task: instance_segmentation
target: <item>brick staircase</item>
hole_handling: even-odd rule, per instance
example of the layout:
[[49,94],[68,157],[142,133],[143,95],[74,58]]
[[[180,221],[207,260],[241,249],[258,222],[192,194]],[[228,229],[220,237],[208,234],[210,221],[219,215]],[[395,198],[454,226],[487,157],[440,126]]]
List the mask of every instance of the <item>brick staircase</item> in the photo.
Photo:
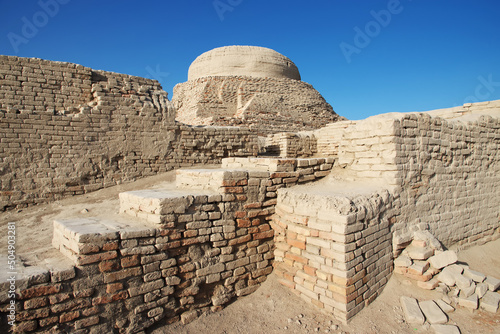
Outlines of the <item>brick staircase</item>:
[[22,332],[48,330],[56,325],[58,329],[84,333],[110,332],[115,328],[124,333],[140,332],[163,319],[167,323],[179,320],[186,323],[204,313],[216,311],[235,298],[254,292],[273,270],[274,232],[270,224],[275,210],[278,189],[312,181],[326,176],[334,163],[334,159],[226,158],[219,169],[182,169],[177,171],[176,181],[160,189],[147,189],[120,193],[120,214],[103,213],[102,217],[69,218],[54,221],[53,245],[63,256],[51,260],[44,268],[27,267],[20,285],[20,294],[18,330]]

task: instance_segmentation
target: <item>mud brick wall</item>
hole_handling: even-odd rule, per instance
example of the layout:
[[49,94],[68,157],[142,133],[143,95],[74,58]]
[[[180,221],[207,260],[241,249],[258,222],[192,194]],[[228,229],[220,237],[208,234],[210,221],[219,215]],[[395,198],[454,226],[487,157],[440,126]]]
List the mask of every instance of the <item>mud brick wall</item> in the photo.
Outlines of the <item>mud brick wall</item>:
[[339,121],[339,122],[328,124],[324,127],[314,131],[314,136],[317,141],[317,156],[339,156],[339,146],[345,129],[352,125],[356,124],[356,121]]
[[287,189],[279,189],[278,200],[272,226],[275,231],[275,273],[280,277],[279,281],[305,300],[333,315],[340,320],[346,322],[366,305],[375,299],[387,282],[392,270],[392,240],[390,230],[390,222],[393,218],[394,213],[391,207],[392,198],[388,191],[382,191],[369,195],[360,195],[353,198],[344,195],[332,196],[301,191],[301,187]]
[[338,148],[339,165],[348,168],[350,176],[361,179],[373,180],[377,182],[382,182],[387,186],[391,186],[400,185],[402,181],[402,174],[399,167],[398,152],[396,145],[399,135],[396,121],[391,118],[387,119],[383,117],[374,117],[348,125],[347,127],[341,129],[342,135]]
[[171,166],[192,166],[198,164],[212,164],[221,163],[222,159],[228,157],[234,157],[257,156],[259,148],[257,134],[247,128],[240,127],[206,126],[190,126],[182,125],[175,129],[175,137],[172,144],[172,152],[168,152],[170,157],[167,160]]
[[[422,113],[380,115],[343,126],[341,122],[331,126],[342,127],[338,147],[338,165],[344,169],[343,174],[354,180],[361,180],[370,184],[376,184],[391,191],[395,200],[395,207],[398,211],[396,222],[393,227],[395,248],[410,241],[415,230],[428,230],[446,246],[458,243],[470,243],[480,239],[487,240],[498,230],[500,213],[497,204],[500,199],[498,172],[500,165],[499,145],[500,139],[499,118],[467,112],[470,110],[484,112],[498,108],[497,103],[480,104],[465,107]],[[323,146],[318,143],[320,152]]]
[[317,153],[317,140],[312,132],[300,132],[298,133],[280,133],[268,135],[265,142],[265,154],[277,155],[286,158],[305,158],[313,156]]
[[91,70],[80,65],[25,58],[0,56],[0,183],[0,208],[16,207],[55,200],[67,196],[80,194],[176,168],[197,163],[219,163],[222,157],[256,155],[258,150],[257,137],[247,129],[231,128],[202,128],[182,126],[174,123],[175,112],[160,85],[157,81],[115,73]]
[[91,100],[92,76],[92,69],[80,65],[60,62],[47,61],[35,58],[22,58],[11,56],[0,56],[0,110],[17,109],[27,112],[38,111],[46,111],[50,109],[59,110],[68,110]]
[[[427,230],[447,247],[456,244],[471,244],[499,238],[499,159],[500,123],[498,118],[453,109],[428,113],[396,114],[382,115],[343,125],[338,123],[333,126],[339,130],[338,143],[323,141],[327,145],[319,144],[323,129],[314,132],[318,139],[318,151],[338,153],[338,164],[334,172],[342,181],[330,179],[329,190],[319,186],[305,188],[279,189],[276,211],[272,227],[275,231],[275,266],[282,283],[308,301],[335,314],[340,320],[347,320],[375,298],[385,284],[392,269],[392,256],[411,241],[415,231]],[[473,106],[467,108],[486,110],[487,105]]]
[[400,211],[394,228],[396,245],[410,241],[410,234],[416,230],[428,230],[447,247],[456,243],[470,244],[480,239],[484,241],[491,239],[500,226],[500,210],[498,204],[500,200],[500,119],[487,116],[479,116],[463,122],[434,117],[424,114],[413,114],[404,116],[397,124],[399,135],[396,146],[399,172],[403,177],[399,201]]

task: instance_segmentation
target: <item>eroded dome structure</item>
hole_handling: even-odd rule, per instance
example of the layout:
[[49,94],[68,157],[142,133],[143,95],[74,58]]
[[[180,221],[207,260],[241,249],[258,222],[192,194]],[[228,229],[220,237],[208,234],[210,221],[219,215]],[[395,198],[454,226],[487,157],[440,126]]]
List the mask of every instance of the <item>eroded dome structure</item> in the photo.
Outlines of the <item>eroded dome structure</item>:
[[302,81],[298,68],[289,58],[269,48],[250,46],[227,46],[205,52],[194,60],[188,71],[188,81],[175,86],[172,101],[177,110],[176,121],[192,125],[229,125],[246,126],[257,130],[262,134],[290,131],[312,130],[336,121],[340,118],[320,94],[309,84]]
[[228,46],[211,50],[202,54],[191,64],[188,74],[188,81],[204,77],[215,76],[246,76],[266,78],[288,79],[301,80],[297,66],[288,58],[281,54],[269,48],[249,46]]

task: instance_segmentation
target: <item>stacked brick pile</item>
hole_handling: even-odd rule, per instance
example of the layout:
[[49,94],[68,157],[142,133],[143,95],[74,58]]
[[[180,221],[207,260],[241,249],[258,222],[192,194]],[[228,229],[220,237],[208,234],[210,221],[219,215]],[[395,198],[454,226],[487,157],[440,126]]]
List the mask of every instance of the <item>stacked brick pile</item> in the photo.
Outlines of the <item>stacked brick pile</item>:
[[[279,277],[279,282],[288,287],[302,298],[316,306],[325,310],[340,320],[346,322],[366,305],[373,301],[388,280],[392,271],[392,260],[390,226],[391,210],[391,196],[385,191],[351,198],[333,184],[326,189],[322,188],[315,191],[313,187],[297,187],[279,190],[277,207],[272,226],[276,233],[275,240],[275,272]],[[338,189],[337,195],[328,193],[330,189]]]
[[443,293],[445,302],[473,309],[481,308],[487,311],[495,313],[498,309],[500,301],[500,294],[495,292],[500,286],[500,280],[471,269],[465,264],[457,264],[457,254],[451,250],[443,251],[439,242],[428,233],[416,232],[416,237],[406,249],[394,261],[394,272],[416,281],[419,287],[430,290],[435,289]]

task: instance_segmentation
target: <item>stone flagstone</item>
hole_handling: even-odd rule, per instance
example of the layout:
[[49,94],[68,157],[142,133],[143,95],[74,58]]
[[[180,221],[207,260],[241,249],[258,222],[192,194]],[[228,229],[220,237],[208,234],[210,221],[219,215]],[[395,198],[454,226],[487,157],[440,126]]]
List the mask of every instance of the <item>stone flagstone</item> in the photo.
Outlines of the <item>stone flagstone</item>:
[[463,273],[464,269],[463,267],[457,264],[453,264],[444,268],[443,270],[446,270],[454,273],[461,274]]
[[434,250],[430,248],[424,248],[412,246],[410,246],[406,248],[409,257],[414,260],[426,260],[434,254]]
[[470,287],[471,286],[472,280],[460,274],[459,275],[455,275],[455,282],[456,286],[460,289],[465,289]]
[[444,312],[449,313],[454,311],[455,309],[454,307],[448,304],[448,303],[441,299],[437,299],[439,300],[434,300],[435,302]]
[[437,274],[437,279],[448,286],[454,286],[455,284],[455,278],[453,272],[445,268],[438,276]]
[[463,275],[466,277],[471,279],[475,282],[479,283],[483,282],[486,278],[486,276],[480,272],[468,269],[465,269]]
[[399,257],[394,260],[394,266],[399,267],[408,267],[412,265],[412,261],[409,257],[404,255],[400,255]]
[[414,298],[403,296],[400,297],[400,302],[407,322],[413,324],[424,324],[425,320],[424,316],[419,306],[418,301]]
[[461,295],[463,294],[464,297],[468,297],[475,293],[476,287],[476,285],[473,281],[470,286],[463,289],[461,289]]
[[485,283],[478,283],[476,287],[475,292],[478,296],[478,298],[482,298],[488,290],[488,285]]
[[459,334],[461,333],[458,327],[454,325],[449,325],[435,324],[430,327],[434,330],[434,332],[437,334]]
[[477,309],[478,307],[478,296],[475,294],[465,298],[460,296],[458,299],[459,303],[459,305],[470,309]]
[[448,319],[447,315],[445,314],[433,300],[429,300],[427,301],[423,301],[419,302],[419,305],[421,310],[424,314],[428,322],[432,324],[443,324],[447,323]]

